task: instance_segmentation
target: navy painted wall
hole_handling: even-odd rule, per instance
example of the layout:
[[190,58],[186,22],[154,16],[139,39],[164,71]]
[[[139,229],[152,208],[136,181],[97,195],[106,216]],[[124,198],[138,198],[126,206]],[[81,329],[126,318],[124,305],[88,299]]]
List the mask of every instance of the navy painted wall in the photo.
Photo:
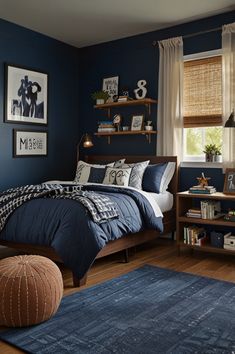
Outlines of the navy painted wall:
[[[79,51],[78,49],[8,22],[0,20],[0,100],[2,103],[0,106],[0,190],[13,186],[31,183],[37,183],[47,179],[56,178],[70,179],[74,176],[76,149],[76,145],[78,138],[78,107]],[[4,63],[6,62],[44,71],[49,74],[49,87],[48,126],[26,125],[3,123],[4,105]],[[48,157],[20,158],[12,158],[12,132],[13,128],[22,128],[48,131],[49,135]]]
[[[0,96],[2,104],[0,108],[0,190],[12,186],[29,183],[37,183],[43,180],[54,178],[67,179],[73,178],[75,168],[76,144],[82,133],[96,131],[98,120],[106,117],[105,112],[93,110],[93,103],[90,97],[91,93],[102,88],[102,78],[119,75],[120,88],[128,86],[132,94],[138,79],[146,79],[148,83],[148,97],[157,98],[158,58],[158,49],[152,46],[152,41],[214,28],[235,21],[235,11],[228,13],[158,31],[81,49],[78,49],[8,22],[0,20]],[[26,66],[48,72],[49,76],[49,94],[48,127],[3,123],[4,101],[4,62]],[[12,128],[25,128],[49,131],[48,157],[26,158],[12,158]],[[156,154],[156,139],[153,139],[151,144],[147,143],[144,136],[128,137],[113,138],[111,146],[107,144],[106,139],[96,138],[94,148],[82,152],[94,154]],[[184,40],[184,52],[187,54],[221,48],[221,32],[215,32]],[[200,174],[201,169],[181,169],[181,189],[187,188],[189,179],[193,179]],[[146,112],[140,107],[136,107],[130,110],[113,111],[113,115],[118,112],[122,114],[124,119],[124,124],[130,124],[130,118],[132,114]],[[216,175],[214,185],[222,186],[223,178],[221,170],[213,170],[205,171],[207,175]],[[156,120],[156,107],[153,106],[151,120]]]
[[[133,89],[136,88],[136,84],[139,79],[146,79],[148,84],[148,97],[157,98],[158,90],[158,71],[159,59],[158,48],[152,46],[153,40],[160,40],[181,35],[184,35],[215,28],[235,21],[235,11],[227,13],[196,21],[149,33],[115,41],[89,47],[82,49],[80,55],[80,67],[81,71],[80,76],[81,87],[80,98],[80,114],[81,120],[80,124],[81,128],[80,134],[83,132],[93,132],[97,130],[97,123],[99,119],[106,117],[105,112],[94,110],[92,101],[90,98],[91,93],[102,88],[102,78],[119,75],[120,87],[128,86],[133,95]],[[156,152],[156,139],[153,139],[151,144],[148,144],[143,136],[137,136],[135,137],[128,136],[124,137],[113,137],[111,145],[107,145],[106,138],[95,138],[95,147],[87,152],[93,154],[130,154],[143,155],[148,154],[153,156]],[[184,55],[207,51],[221,48],[221,31],[219,31],[184,39]],[[195,177],[201,174],[202,169],[197,169],[181,168],[180,189],[187,189],[191,184],[196,182]],[[214,175],[213,182],[221,191],[223,184],[222,169],[204,170],[207,175]],[[118,112],[124,115],[124,122],[130,125],[130,118],[131,114],[143,112],[138,106],[130,110],[125,109],[113,111],[113,114]],[[156,122],[156,106],[151,117]]]

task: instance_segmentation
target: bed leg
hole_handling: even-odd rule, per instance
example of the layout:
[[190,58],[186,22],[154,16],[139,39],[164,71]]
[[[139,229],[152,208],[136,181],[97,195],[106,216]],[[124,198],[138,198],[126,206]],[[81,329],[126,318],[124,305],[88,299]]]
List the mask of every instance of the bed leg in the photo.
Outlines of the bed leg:
[[125,249],[124,252],[124,259],[125,263],[129,263],[129,254],[128,249]]
[[82,286],[86,284],[87,277],[87,273],[86,273],[83,278],[79,279],[73,274],[73,285],[74,287],[78,287]]

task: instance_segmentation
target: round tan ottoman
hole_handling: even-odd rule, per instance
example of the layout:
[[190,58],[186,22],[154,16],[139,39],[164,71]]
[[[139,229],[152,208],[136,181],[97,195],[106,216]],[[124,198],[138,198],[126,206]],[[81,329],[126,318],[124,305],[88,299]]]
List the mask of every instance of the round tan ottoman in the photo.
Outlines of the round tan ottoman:
[[6,258],[0,261],[0,325],[11,327],[22,327],[40,323],[47,320],[57,312],[63,293],[63,281],[61,273],[56,264],[47,258],[41,256],[27,255]]

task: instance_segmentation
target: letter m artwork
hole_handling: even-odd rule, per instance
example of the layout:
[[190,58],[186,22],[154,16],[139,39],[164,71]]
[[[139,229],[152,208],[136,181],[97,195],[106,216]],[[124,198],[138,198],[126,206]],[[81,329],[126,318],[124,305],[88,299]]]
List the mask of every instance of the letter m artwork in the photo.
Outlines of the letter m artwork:
[[20,138],[20,150],[28,150],[28,139],[26,138]]

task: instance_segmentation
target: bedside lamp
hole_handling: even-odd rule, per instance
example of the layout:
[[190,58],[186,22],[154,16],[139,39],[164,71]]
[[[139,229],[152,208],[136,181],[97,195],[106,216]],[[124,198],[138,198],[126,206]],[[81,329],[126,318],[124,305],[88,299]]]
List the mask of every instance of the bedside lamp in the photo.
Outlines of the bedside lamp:
[[83,134],[78,144],[77,145],[77,162],[79,159],[79,152],[80,146],[82,143],[84,148],[88,148],[93,147],[94,144],[93,144],[91,136],[86,133],[84,134]]
[[224,126],[224,128],[233,128],[235,127],[234,114],[234,110],[233,110],[229,117]]

